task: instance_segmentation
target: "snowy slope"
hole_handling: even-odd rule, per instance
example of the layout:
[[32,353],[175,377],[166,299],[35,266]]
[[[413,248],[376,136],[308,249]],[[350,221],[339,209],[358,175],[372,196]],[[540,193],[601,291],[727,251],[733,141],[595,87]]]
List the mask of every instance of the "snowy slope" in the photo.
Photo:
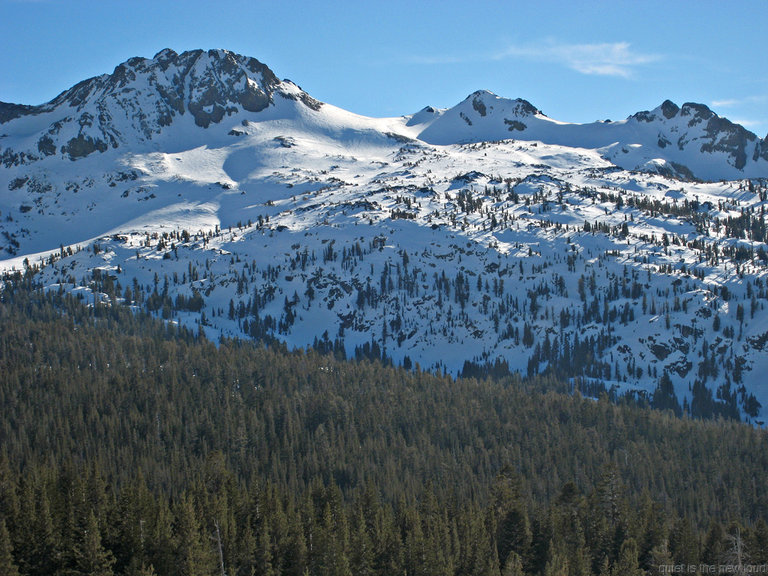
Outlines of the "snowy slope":
[[[89,300],[143,306],[166,319],[200,327],[212,337],[269,337],[300,347],[314,346],[455,373],[498,362],[523,373],[551,372],[592,394],[599,387],[652,397],[665,373],[680,401],[703,413],[713,404],[763,422],[768,393],[761,369],[768,361],[765,203],[767,191],[765,160],[754,152],[761,143],[745,136],[746,163],[738,169],[741,128],[691,105],[665,105],[621,122],[577,125],[552,121],[528,103],[478,91],[449,111],[427,108],[412,116],[382,119],[362,117],[315,100],[256,61],[224,51],[176,54],[165,50],[151,60],[133,58],[110,75],[87,81],[40,107],[0,107],[3,167],[0,171],[0,265],[6,270],[41,267],[39,277],[46,286],[71,290]],[[74,157],[72,140],[107,143]],[[39,151],[38,143],[47,136],[56,142],[53,154]],[[686,169],[713,182],[674,179]],[[90,124],[81,118],[100,110],[109,112]],[[659,147],[660,133],[675,144]],[[725,126],[713,136],[712,123]]]
[[435,144],[446,144],[514,139],[601,150],[602,155],[617,165],[627,169],[666,173],[684,178],[712,180],[768,176],[768,143],[742,127],[716,115],[703,104],[686,103],[681,108],[668,100],[652,111],[640,112],[623,121],[586,124],[568,124],[550,119],[524,99],[508,100],[487,91],[480,91],[472,94],[455,107],[438,113],[414,115],[410,123],[424,127],[417,136],[424,141]]

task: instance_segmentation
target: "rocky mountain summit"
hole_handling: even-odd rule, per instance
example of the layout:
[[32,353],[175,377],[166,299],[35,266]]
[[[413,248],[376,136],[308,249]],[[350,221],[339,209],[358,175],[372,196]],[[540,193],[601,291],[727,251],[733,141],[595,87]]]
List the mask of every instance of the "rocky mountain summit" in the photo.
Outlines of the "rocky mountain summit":
[[268,67],[255,59],[223,50],[195,50],[179,54],[166,48],[151,59],[133,58],[117,66],[112,73],[86,80],[67,90],[48,103],[40,106],[28,106],[0,103],[0,125],[5,124],[13,131],[30,132],[17,148],[3,150],[2,161],[6,166],[32,162],[48,156],[62,155],[73,160],[121,146],[133,147],[154,140],[178,119],[193,120],[196,127],[205,128],[220,123],[224,117],[241,111],[255,113],[273,105],[276,97],[298,100],[310,107],[319,108],[320,104],[290,83],[281,82]]

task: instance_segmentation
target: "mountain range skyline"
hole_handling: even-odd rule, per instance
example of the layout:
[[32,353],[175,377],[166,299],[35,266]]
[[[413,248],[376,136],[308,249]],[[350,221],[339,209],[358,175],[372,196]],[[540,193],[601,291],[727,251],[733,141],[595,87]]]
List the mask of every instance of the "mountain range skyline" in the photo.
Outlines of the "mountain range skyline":
[[[316,112],[325,105],[289,80],[280,81],[269,67],[253,57],[240,55],[224,49],[176,52],[166,47],[151,58],[134,57],[118,65],[112,73],[83,80],[43,105],[33,106],[0,102],[0,123],[15,127],[9,130],[24,134],[37,131],[48,121],[47,133],[34,141],[7,147],[2,158],[7,167],[62,153],[72,160],[119,146],[121,141],[133,145],[158,139],[175,118],[190,114],[196,126],[205,128],[241,111],[257,113],[275,107],[275,96],[300,101]],[[682,108],[668,99],[652,110],[639,111],[623,120],[575,124],[548,117],[526,99],[508,99],[487,90],[477,90],[452,107],[443,109],[426,106],[416,113],[390,118],[369,118],[367,122],[387,122],[396,137],[442,145],[503,140],[513,138],[600,150],[603,156],[624,168],[672,174],[679,178],[712,180],[765,176],[768,172],[768,139],[761,140],[752,132],[718,115],[703,104],[686,102]],[[725,154],[725,164],[713,162],[713,153]],[[699,153],[708,153],[704,164],[698,160]]]
[[396,1],[365,8],[347,1],[327,7],[310,3],[289,4],[229,2],[212,11],[205,3],[140,2],[126,6],[79,0],[73,2],[2,0],[4,18],[0,25],[0,48],[15,56],[0,63],[0,101],[39,105],[84,78],[110,72],[116,63],[137,55],[149,56],[168,46],[178,51],[223,47],[267,61],[280,78],[300,79],[302,87],[316,98],[366,116],[383,117],[407,114],[428,105],[446,109],[478,88],[533,102],[550,117],[578,123],[621,119],[665,101],[702,103],[762,137],[768,133],[766,63],[754,46],[768,9],[763,2],[743,1],[726,10],[717,2],[700,2],[694,10],[682,3],[593,2],[570,5],[552,1],[538,4],[481,2],[470,9],[458,2],[418,5]]

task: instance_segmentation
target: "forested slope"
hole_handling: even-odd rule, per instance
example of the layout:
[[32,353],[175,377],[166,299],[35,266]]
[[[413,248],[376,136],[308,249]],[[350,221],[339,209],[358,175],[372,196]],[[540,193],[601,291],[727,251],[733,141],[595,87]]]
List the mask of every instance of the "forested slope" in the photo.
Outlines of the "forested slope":
[[726,563],[736,537],[755,565],[768,560],[768,484],[768,442],[764,431],[730,421],[695,421],[635,406],[565,394],[566,386],[553,380],[497,380],[455,379],[368,362],[348,362],[326,355],[227,341],[216,346],[197,335],[119,307],[85,307],[74,298],[34,289],[29,278],[6,282],[0,307],[0,446],[0,573],[14,574],[150,574],[215,574],[459,574],[629,574],[671,563]]

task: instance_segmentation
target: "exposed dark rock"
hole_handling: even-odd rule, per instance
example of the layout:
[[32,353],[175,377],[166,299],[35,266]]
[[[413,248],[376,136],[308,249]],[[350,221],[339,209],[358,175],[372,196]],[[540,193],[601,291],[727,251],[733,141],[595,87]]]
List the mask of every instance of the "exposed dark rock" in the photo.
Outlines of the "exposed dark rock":
[[630,117],[640,122],[644,122],[649,123],[656,120],[656,115],[649,111],[640,111]]
[[23,187],[29,180],[29,176],[19,177],[15,178],[10,182],[8,187],[11,191],[19,189]]
[[676,116],[680,110],[680,108],[676,104],[669,100],[665,100],[661,106],[661,111],[665,118],[670,119]]
[[667,368],[670,372],[675,372],[679,377],[683,378],[689,373],[693,366],[691,362],[684,360],[679,361],[675,362],[668,365]]
[[747,158],[746,147],[748,143],[755,141],[756,136],[742,127],[716,115],[712,114],[707,124],[705,131],[706,135],[711,138],[710,142],[704,143],[701,147],[701,152],[724,152],[730,155],[734,158],[734,166],[739,169],[743,169],[746,164]]
[[88,155],[97,150],[100,152],[106,151],[108,147],[104,141],[96,139],[80,134],[78,137],[70,139],[69,141],[61,150],[63,154],[68,154],[71,160],[75,160]]
[[649,346],[650,350],[655,357],[659,360],[664,360],[669,355],[671,351],[669,347],[664,344],[654,343]]
[[670,162],[670,164],[675,171],[676,175],[675,178],[691,181],[697,181],[697,179],[691,170],[686,166],[682,164],[675,162]]
[[476,96],[473,100],[472,103],[473,108],[479,113],[481,117],[485,117],[487,113],[486,107],[484,103],[481,98]]
[[685,165],[675,162],[670,162],[664,165],[657,165],[654,170],[657,173],[663,176],[675,179],[694,182],[698,180],[690,169]]
[[768,135],[765,139],[761,140],[756,144],[755,149],[753,155],[753,160],[756,161],[761,158],[766,161],[768,161]]
[[4,123],[13,119],[29,114],[34,113],[36,107],[25,105],[1,102],[0,103],[0,124]]
[[504,118],[504,122],[508,127],[508,131],[514,131],[516,130],[520,131],[524,131],[527,127],[525,123],[515,120],[505,119]]
[[294,139],[290,137],[284,136],[276,136],[273,140],[278,143],[281,147],[288,148],[293,148],[296,144]]
[[454,182],[463,182],[468,183],[476,181],[482,178],[487,177],[483,173],[476,171],[471,171],[464,174],[458,176],[453,179]]
[[[680,109],[676,104],[669,100],[665,100],[660,107],[663,117],[669,120],[673,118],[679,113]],[[649,123],[661,119],[651,111],[640,111],[629,117],[641,122]]]
[[529,102],[525,100],[521,99],[516,99],[516,105],[514,111],[519,116],[531,115],[542,114],[540,110],[539,110]]
[[323,103],[313,98],[306,93],[302,91],[300,98],[303,103],[308,107],[313,110],[318,111],[323,105]]
[[50,156],[56,154],[56,146],[52,138],[48,135],[44,135],[39,139],[37,145],[39,153],[40,152],[46,156]]
[[684,103],[680,111],[680,116],[692,116],[692,118],[689,122],[689,126],[692,126],[703,121],[708,120],[715,115],[706,105],[697,103],[689,103]]
[[417,142],[413,139],[404,135],[391,132],[385,132],[385,136],[398,142],[404,144],[409,144]]

